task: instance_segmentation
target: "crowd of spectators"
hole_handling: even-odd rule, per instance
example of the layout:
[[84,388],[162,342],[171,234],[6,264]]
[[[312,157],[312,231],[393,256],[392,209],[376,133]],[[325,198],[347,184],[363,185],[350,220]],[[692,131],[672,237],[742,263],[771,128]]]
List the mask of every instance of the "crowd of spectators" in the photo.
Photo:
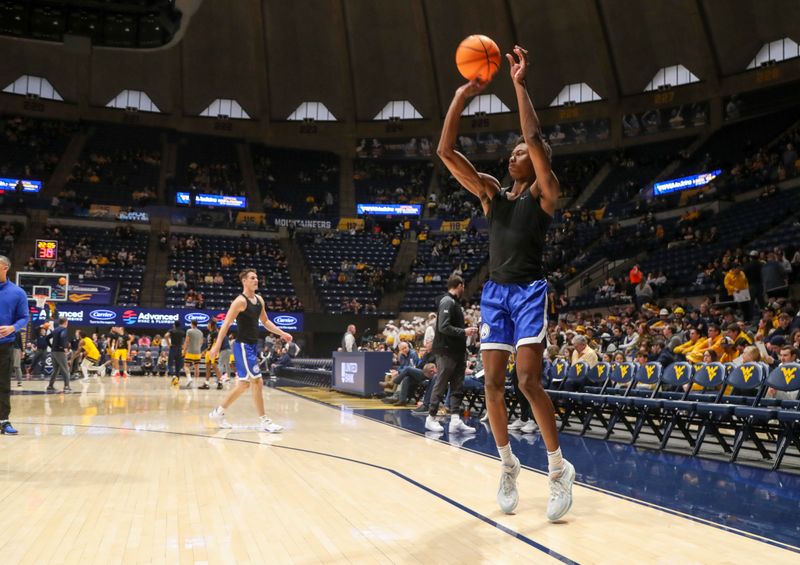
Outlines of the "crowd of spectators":
[[354,162],[354,172],[353,176],[358,198],[367,198],[370,203],[398,203],[402,204],[411,203],[419,204],[425,202],[434,162],[428,161],[392,161],[361,159]]
[[46,182],[59,161],[71,135],[79,128],[78,124],[51,120],[41,120],[18,116],[0,117],[0,128],[3,132],[0,136],[0,176],[5,177],[34,179]]
[[752,152],[744,161],[737,164],[731,169],[731,175],[735,184],[740,185],[744,184],[767,185],[778,183],[795,177],[800,171],[800,159],[797,148],[800,143],[800,127],[796,127],[786,133],[770,147],[761,147]]
[[[277,271],[285,274],[288,264],[284,253],[277,245],[271,245],[265,240],[252,239],[244,235],[236,242],[235,250],[221,249],[210,239],[204,244],[205,239],[191,234],[175,233],[168,235],[164,232],[160,236],[160,244],[168,249],[172,257],[191,257],[196,268],[171,270],[165,284],[167,290],[173,289],[185,291],[183,306],[203,309],[210,306],[202,289],[212,293],[216,289],[223,292],[241,286],[237,275],[240,269],[268,263]],[[296,296],[274,296],[269,293],[271,286],[268,278],[276,273],[268,272],[259,272],[259,287],[262,294],[266,293],[266,308],[271,311],[303,311],[303,305]],[[226,297],[226,302],[230,301],[231,297]]]
[[161,164],[161,151],[140,149],[118,149],[112,152],[93,152],[74,164],[70,175],[67,179],[67,183],[99,184],[110,187],[130,187],[135,189],[134,198],[142,204],[148,203],[154,199],[155,193],[154,183],[147,186],[142,186],[142,180],[157,181],[158,171]]
[[255,153],[253,162],[255,175],[261,192],[263,209],[268,215],[279,216],[313,217],[317,218],[337,214],[335,193],[339,178],[339,167],[337,158],[327,154],[295,152],[291,153],[278,150],[269,151],[259,148]]

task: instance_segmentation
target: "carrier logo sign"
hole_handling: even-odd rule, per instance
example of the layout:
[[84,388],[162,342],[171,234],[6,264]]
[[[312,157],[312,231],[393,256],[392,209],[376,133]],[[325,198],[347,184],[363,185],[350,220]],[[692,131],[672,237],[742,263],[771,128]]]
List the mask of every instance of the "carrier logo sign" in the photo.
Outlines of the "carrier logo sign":
[[298,331],[302,329],[300,320],[296,316],[287,314],[281,314],[270,318],[272,322],[282,330],[291,330]]
[[204,313],[200,312],[192,312],[184,315],[184,320],[189,323],[194,321],[200,324],[205,324],[210,320],[210,316]]
[[95,321],[102,322],[106,322],[114,320],[116,317],[116,313],[110,310],[92,310],[89,315],[90,319]]
[[344,385],[344,383],[355,384],[355,377],[358,370],[358,363],[351,363],[341,362],[341,381]]

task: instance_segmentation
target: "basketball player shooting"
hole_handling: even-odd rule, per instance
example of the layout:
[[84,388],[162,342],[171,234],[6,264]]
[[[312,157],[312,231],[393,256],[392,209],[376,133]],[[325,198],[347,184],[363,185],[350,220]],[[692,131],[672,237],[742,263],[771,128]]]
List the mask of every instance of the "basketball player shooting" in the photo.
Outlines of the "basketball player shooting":
[[446,116],[437,153],[458,182],[479,199],[489,223],[490,238],[489,278],[484,287],[481,300],[481,349],[485,372],[485,392],[491,429],[502,461],[502,471],[497,500],[502,512],[512,513],[518,504],[517,477],[520,471],[520,462],[511,451],[508,435],[508,417],[504,398],[506,365],[510,354],[515,351],[520,389],[531,405],[548,453],[550,495],[546,514],[549,521],[560,520],[571,508],[575,468],[561,456],[553,405],[541,382],[547,323],[547,287],[542,258],[546,232],[555,212],[560,190],[559,183],[551,168],[551,149],[541,136],[539,120],[527,91],[525,80],[528,69],[527,50],[515,45],[514,55],[507,54],[519,108],[522,138],[510,155],[508,171],[513,183],[510,188],[503,188],[495,177],[477,171],[464,155],[454,149],[459,121],[467,100],[482,91],[488,83],[475,79],[457,89]]
[[256,293],[258,286],[258,276],[254,270],[249,269],[239,273],[243,288],[242,293],[233,300],[214,344],[208,354],[213,360],[219,356],[221,345],[235,319],[237,326],[237,339],[233,349],[238,385],[230,391],[222,404],[214,409],[208,416],[221,428],[232,428],[225,418],[225,411],[249,388],[252,393],[255,406],[260,419],[259,428],[264,431],[272,433],[279,433],[283,428],[266,417],[262,392],[263,383],[259,365],[257,347],[259,335],[258,324],[259,320],[267,330],[278,335],[287,343],[292,342],[292,336],[279,328],[268,319],[263,298]]

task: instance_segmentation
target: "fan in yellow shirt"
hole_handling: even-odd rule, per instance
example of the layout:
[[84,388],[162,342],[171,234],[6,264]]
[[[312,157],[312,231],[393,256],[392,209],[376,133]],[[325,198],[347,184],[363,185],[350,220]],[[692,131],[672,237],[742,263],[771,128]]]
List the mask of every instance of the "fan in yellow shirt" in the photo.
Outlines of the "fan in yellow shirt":
[[689,352],[685,354],[688,362],[695,363],[699,363],[703,361],[703,353],[707,350],[713,350],[718,358],[722,356],[724,352],[722,348],[722,336],[719,326],[715,324],[710,324],[708,330],[708,337],[699,340]]

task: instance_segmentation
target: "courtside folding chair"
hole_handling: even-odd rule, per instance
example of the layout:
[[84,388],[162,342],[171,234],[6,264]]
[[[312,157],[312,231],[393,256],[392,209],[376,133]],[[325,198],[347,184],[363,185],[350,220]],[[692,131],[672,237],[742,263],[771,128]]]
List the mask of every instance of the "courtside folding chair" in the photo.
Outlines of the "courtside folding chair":
[[[782,400],[778,414],[780,428],[773,471],[778,468],[789,445],[793,444],[800,453],[800,400]],[[784,392],[796,392],[800,396],[800,382],[800,363],[787,363],[781,365],[770,373],[766,383],[771,387]]]
[[[773,420],[778,420],[777,441],[773,470],[778,468],[788,447],[792,444],[800,451],[800,442],[798,438],[800,430],[800,411],[797,400],[780,400],[766,397],[764,392],[761,397],[758,404],[751,407],[736,407],[734,411],[742,425],[735,439],[731,461],[735,460],[745,440],[749,439],[754,443],[764,459],[771,459],[758,434],[768,434],[776,431],[768,423]],[[763,387],[765,392],[768,388],[790,393],[800,390],[800,363],[787,363],[779,366],[770,372]]]
[[[771,458],[762,441],[756,434],[757,430],[767,430],[770,417],[773,413],[771,409],[777,407],[778,401],[765,396],[767,389],[765,381],[767,374],[762,363],[748,362],[734,369],[729,376],[727,384],[731,386],[738,392],[755,391],[755,396],[727,395],[722,399],[724,403],[729,404],[736,433],[733,443],[730,460],[735,461],[746,440],[751,439],[765,460]],[[716,411],[722,411],[723,407],[718,407]]]
[[[604,440],[608,439],[612,433],[617,422],[621,420],[630,433],[634,430],[624,415],[624,409],[628,404],[628,398],[632,391],[632,386],[636,371],[636,364],[629,362],[616,364],[613,366],[610,378],[610,383],[614,388],[606,388],[607,393],[604,397],[604,404],[611,410]],[[612,389],[617,394],[611,393]]]
[[[662,365],[658,362],[649,362],[638,366],[635,375],[635,381],[632,386],[633,388],[643,384],[643,388],[635,388],[636,391],[642,391],[651,390],[648,398],[652,399],[656,396],[661,385],[661,380],[663,369]],[[640,434],[644,424],[647,423],[650,428],[660,442],[662,437],[659,427],[654,421],[652,411],[658,412],[658,408],[654,408],[647,405],[635,406],[634,397],[629,397],[626,407],[633,408],[632,413],[636,418],[631,437],[630,444],[634,444]]]
[[611,370],[611,364],[607,362],[600,362],[590,369],[587,378],[587,386],[584,387],[584,394],[581,399],[586,409],[583,421],[583,425],[580,435],[584,435],[590,428],[590,424],[593,418],[599,419],[604,429],[608,426],[607,422],[603,415],[603,409],[605,406],[605,399],[604,395],[610,382]]
[[[652,420],[658,419],[661,425],[660,432],[660,448],[663,450],[676,424],[690,445],[694,446],[694,440],[689,433],[687,423],[683,416],[686,409],[685,402],[690,390],[692,382],[693,368],[689,362],[675,362],[663,370],[658,393],[649,398],[633,397],[633,405],[636,410],[647,408]],[[670,390],[664,390],[667,386]]]
[[[566,377],[563,382],[560,390],[552,390],[548,391],[553,401],[562,409],[561,414],[562,423],[559,429],[561,431],[568,426],[568,419],[577,408],[582,420],[582,409],[580,411],[581,397],[584,393],[578,392],[586,381],[589,371],[589,365],[582,360],[567,368]],[[564,390],[565,387],[576,390]]]
[[558,359],[552,364],[551,369],[549,383],[549,389],[552,390],[560,389],[563,383],[569,368],[569,363],[563,359]]
[[698,431],[693,448],[692,456],[697,455],[709,430],[725,452],[730,453],[731,449],[719,429],[719,423],[727,421],[729,422],[733,407],[719,404],[724,394],[727,375],[725,366],[718,362],[711,362],[696,367],[693,384],[702,388],[702,392],[690,394],[687,409],[690,418],[698,418]]

